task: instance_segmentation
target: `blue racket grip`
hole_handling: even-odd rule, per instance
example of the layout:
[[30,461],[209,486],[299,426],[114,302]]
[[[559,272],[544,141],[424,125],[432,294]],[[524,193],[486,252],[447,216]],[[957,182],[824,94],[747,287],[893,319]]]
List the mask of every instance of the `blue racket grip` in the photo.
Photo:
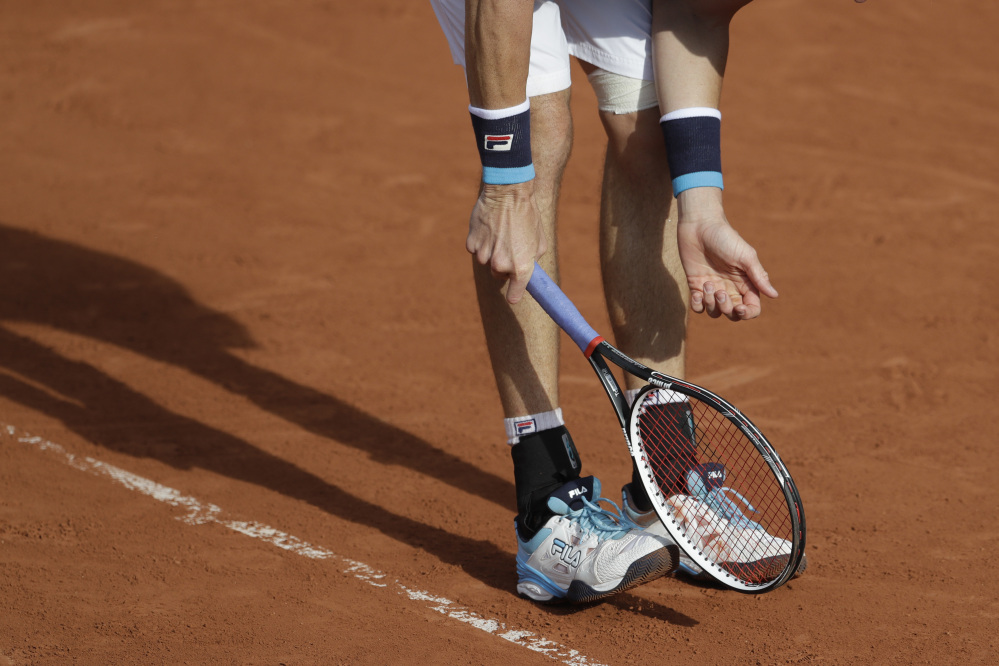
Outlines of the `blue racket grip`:
[[576,307],[540,266],[536,262],[533,273],[527,286],[527,290],[546,312],[587,356],[591,353],[590,345],[598,338],[602,338],[586,321]]

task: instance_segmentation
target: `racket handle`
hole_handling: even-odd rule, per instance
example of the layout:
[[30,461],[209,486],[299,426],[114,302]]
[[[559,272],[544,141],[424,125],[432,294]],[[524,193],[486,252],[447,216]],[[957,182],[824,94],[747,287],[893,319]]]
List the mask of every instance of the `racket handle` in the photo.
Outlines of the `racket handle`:
[[592,352],[592,348],[603,339],[586,321],[576,307],[540,266],[536,262],[533,273],[527,287],[528,291],[546,312],[583,352],[588,358]]

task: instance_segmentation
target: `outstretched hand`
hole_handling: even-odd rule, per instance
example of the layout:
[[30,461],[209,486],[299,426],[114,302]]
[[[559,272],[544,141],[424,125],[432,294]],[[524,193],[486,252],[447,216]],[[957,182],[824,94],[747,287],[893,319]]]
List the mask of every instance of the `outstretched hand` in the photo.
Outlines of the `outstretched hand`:
[[466,248],[480,264],[489,266],[494,277],[509,280],[506,298],[513,305],[521,300],[534,269],[534,263],[547,251],[547,241],[541,223],[540,213],[534,198],[533,181],[512,185],[484,185],[470,217]]
[[679,256],[684,269],[691,294],[690,308],[697,313],[706,312],[712,319],[723,315],[733,321],[756,318],[761,312],[761,294],[775,299],[779,294],[769,281],[769,277],[759,260],[756,251],[731,227],[720,208],[712,206],[710,213],[704,214],[700,211],[690,215],[690,205],[686,214],[681,200],[679,222],[677,227]]

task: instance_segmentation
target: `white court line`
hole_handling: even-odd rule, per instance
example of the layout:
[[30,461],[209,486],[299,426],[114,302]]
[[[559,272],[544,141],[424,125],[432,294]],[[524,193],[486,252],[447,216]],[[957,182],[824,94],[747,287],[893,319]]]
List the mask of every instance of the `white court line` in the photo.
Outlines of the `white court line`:
[[81,457],[66,451],[62,446],[43,439],[18,432],[14,426],[0,426],[0,434],[54,455],[74,468],[108,478],[129,489],[186,511],[186,515],[176,518],[190,525],[215,523],[250,537],[261,540],[298,555],[319,560],[333,560],[347,566],[341,571],[375,587],[391,590],[448,617],[572,666],[602,666],[576,651],[528,631],[513,628],[498,620],[484,617],[450,600],[410,586],[390,577],[366,564],[334,553],[328,549],[310,544],[282,531],[254,521],[240,521],[228,519],[220,507],[182,494],[178,491],[90,457]]

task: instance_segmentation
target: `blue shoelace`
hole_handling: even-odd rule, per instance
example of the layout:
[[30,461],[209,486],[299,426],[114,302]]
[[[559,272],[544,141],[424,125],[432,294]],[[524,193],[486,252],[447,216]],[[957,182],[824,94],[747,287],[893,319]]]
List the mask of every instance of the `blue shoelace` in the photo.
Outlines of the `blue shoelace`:
[[729,497],[729,493],[737,498],[745,507],[748,512],[757,514],[757,511],[746,498],[732,488],[726,487],[719,487],[700,495],[700,499],[706,503],[711,509],[724,518],[733,526],[745,529],[765,529],[758,522],[751,520],[735,501]]
[[[619,539],[627,533],[630,521],[622,515],[618,506],[610,499],[598,497],[596,503],[582,497],[583,506],[577,510],[571,510],[564,515],[576,521],[585,532],[591,532],[596,534],[600,540],[609,539]],[[600,502],[606,502],[613,506],[617,513],[612,512],[599,506]]]

